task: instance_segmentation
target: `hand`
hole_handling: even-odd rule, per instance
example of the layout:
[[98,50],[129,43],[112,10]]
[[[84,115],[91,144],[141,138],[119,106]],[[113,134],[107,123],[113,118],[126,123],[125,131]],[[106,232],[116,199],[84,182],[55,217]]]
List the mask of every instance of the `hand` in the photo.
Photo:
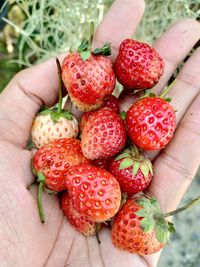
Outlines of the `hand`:
[[[93,266],[98,267],[107,266],[152,267],[156,266],[159,258],[159,253],[146,257],[142,257],[121,251],[112,245],[109,230],[103,230],[100,234],[101,245],[98,245],[95,237],[85,238],[73,229],[64,218],[57,199],[44,193],[43,198],[46,222],[43,226],[40,221],[38,214],[36,199],[36,186],[30,192],[26,188],[33,180],[30,167],[31,157],[31,152],[25,149],[28,140],[33,119],[40,106],[45,105],[51,106],[56,103],[58,95],[58,84],[56,64],[53,58],[41,64],[25,70],[17,74],[0,96],[0,204],[0,258],[1,266],[6,266],[62,267],[66,266],[79,267]],[[177,77],[177,81],[169,93],[173,100],[172,104],[177,111],[177,128],[174,138],[167,147],[157,155],[154,161],[155,174],[154,179],[149,189],[159,200],[163,208],[167,211],[176,208],[180,200],[192,181],[200,162],[200,154],[199,150],[200,144],[200,80],[199,76],[200,56],[200,49],[197,49],[187,62]],[[153,89],[156,93],[160,93],[174,71],[200,37],[200,25],[195,21],[188,19],[176,23],[153,44],[164,59],[166,65],[165,72],[161,80]],[[126,38],[131,37],[140,21],[144,10],[144,2],[140,0],[116,0],[100,25],[95,35],[94,46],[99,46],[106,41],[112,41],[113,61],[116,56],[120,42]],[[131,103],[129,98],[122,104],[127,107]]]

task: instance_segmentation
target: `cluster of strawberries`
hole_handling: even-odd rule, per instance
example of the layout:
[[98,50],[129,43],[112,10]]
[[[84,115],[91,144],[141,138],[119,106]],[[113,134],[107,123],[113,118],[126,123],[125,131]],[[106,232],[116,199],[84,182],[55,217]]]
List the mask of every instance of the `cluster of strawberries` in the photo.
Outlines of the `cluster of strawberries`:
[[[58,106],[50,109],[45,107],[37,114],[32,127],[32,141],[38,149],[32,160],[32,168],[39,184],[38,191],[38,204],[41,221],[45,221],[41,200],[41,195],[44,190],[49,194],[62,192],[59,196],[61,200],[61,207],[68,220],[78,231],[87,236],[94,235],[103,227],[110,224],[113,245],[132,253],[137,253],[141,255],[154,253],[163,247],[169,237],[169,233],[174,230],[172,224],[167,221],[159,204],[155,197],[142,193],[149,185],[153,176],[153,167],[151,162],[141,150],[156,150],[164,148],[172,137],[175,129],[176,119],[175,112],[169,102],[163,95],[159,96],[146,92],[141,95],[142,91],[151,88],[158,82],[164,71],[164,62],[158,53],[149,45],[129,39],[125,40],[121,43],[118,56],[113,66],[109,57],[111,45],[107,43],[102,47],[91,52],[91,44],[88,40],[84,39],[76,52],[72,52],[67,55],[61,67],[57,59],[60,82]],[[120,111],[118,99],[112,95],[115,88],[116,78],[124,86],[124,92],[140,92],[140,96],[130,107],[127,113]],[[62,90],[64,85],[73,104],[80,110],[84,112],[79,122],[71,112],[62,109]]]

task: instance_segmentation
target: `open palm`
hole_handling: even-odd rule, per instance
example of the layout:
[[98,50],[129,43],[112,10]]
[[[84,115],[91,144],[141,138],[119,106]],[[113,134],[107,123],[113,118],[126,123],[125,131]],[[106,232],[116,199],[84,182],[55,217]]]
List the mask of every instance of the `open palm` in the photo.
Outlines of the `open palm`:
[[[58,96],[58,85],[56,64],[54,58],[17,74],[0,96],[0,259],[1,267],[13,266],[58,267],[70,266],[75,267],[111,267],[121,267],[125,266],[134,267],[156,266],[159,258],[159,253],[144,258],[121,251],[112,245],[109,230],[106,229],[100,232],[101,245],[98,244],[95,237],[86,238],[74,230],[63,216],[57,198],[43,194],[43,200],[46,217],[46,224],[41,224],[39,219],[36,201],[36,186],[29,191],[25,187],[33,181],[30,166],[32,153],[25,149],[30,133],[31,124],[38,109],[44,104],[50,106],[56,103]],[[200,162],[200,123],[200,80],[199,76],[200,52],[198,48],[187,62],[178,76],[175,84],[169,94],[173,99],[172,104],[177,111],[177,129],[174,138],[165,150],[150,155],[154,160],[155,176],[149,189],[159,200],[162,206],[166,211],[175,209],[195,174]],[[94,46],[99,46],[106,41],[112,42],[113,54],[112,59],[115,58],[120,42],[124,39],[132,36],[142,16],[144,9],[144,2],[140,0],[116,0],[96,32],[94,40]],[[178,65],[188,53],[200,37],[200,25],[194,20],[183,20],[174,24],[154,45],[164,59],[166,65],[165,72],[161,80],[153,89],[157,94],[161,91]],[[131,97],[125,97],[122,101],[122,109],[127,109],[132,101]]]

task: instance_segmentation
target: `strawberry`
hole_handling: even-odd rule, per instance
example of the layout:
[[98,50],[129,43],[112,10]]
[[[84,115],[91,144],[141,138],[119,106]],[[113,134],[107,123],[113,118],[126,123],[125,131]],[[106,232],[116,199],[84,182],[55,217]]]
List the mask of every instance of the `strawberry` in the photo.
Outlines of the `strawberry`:
[[[38,176],[37,182],[39,183],[38,198],[39,199],[41,198],[41,194],[43,190],[49,189],[53,191],[58,192],[62,191],[66,189],[66,177],[68,169],[72,166],[78,164],[83,163],[87,163],[90,161],[84,157],[81,150],[80,141],[76,139],[64,138],[60,139],[56,139],[48,143],[38,150],[35,154],[32,160],[33,172],[35,176]],[[44,222],[44,217],[40,219]]]
[[79,164],[81,165],[72,166],[69,170],[66,178],[66,182],[68,190],[69,196],[71,197],[73,205],[76,210],[82,214],[86,216],[91,220],[97,222],[102,222],[108,220],[114,216],[119,209],[121,201],[121,193],[119,185],[116,179],[107,171],[89,164]]
[[62,109],[62,87],[61,68],[58,59],[56,59],[58,69],[59,79],[59,100],[58,107],[50,108],[45,107],[41,108],[34,120],[31,131],[32,139],[33,144],[38,148],[41,148],[42,146],[55,139],[62,138],[77,138],[79,130],[78,123],[77,119],[71,113],[67,111]]
[[[120,110],[119,109],[119,103],[116,97],[112,95],[106,95],[103,100],[103,105],[100,107],[105,107],[109,108],[114,112],[118,114]],[[80,131],[82,132],[85,125],[89,118],[97,111],[95,110],[92,111],[84,112],[81,118],[80,123]]]
[[82,132],[84,127],[88,120],[96,111],[97,110],[93,110],[93,111],[84,112],[81,118],[79,126],[80,127],[80,131]]
[[75,138],[78,136],[79,130],[78,122],[76,118],[70,112],[64,111],[63,111],[61,115],[56,121],[52,118],[53,114],[56,114],[57,110],[55,109],[46,109],[38,113],[33,122],[31,133],[32,137],[32,140],[34,144],[37,148],[41,148],[42,146],[55,139],[62,138]]
[[128,195],[132,195],[144,190],[150,183],[152,179],[153,173],[152,165],[150,160],[140,153],[137,147],[136,146],[132,146],[122,151],[122,153],[112,160],[109,166],[109,170],[118,181],[122,192],[126,192]]
[[103,102],[103,98],[107,95],[111,95],[115,87],[116,80],[111,60],[104,55],[110,55],[110,44],[106,44],[101,48],[96,50],[91,54],[91,42],[84,39],[79,47],[77,52],[69,53],[65,58],[62,67],[62,78],[69,95],[72,101],[77,108],[83,111],[88,111],[96,109],[100,107]]
[[118,114],[119,114],[120,111],[118,99],[115,96],[111,95],[106,95],[103,100],[103,104],[102,107],[106,107],[111,109],[114,112]]
[[66,216],[71,225],[74,226],[76,230],[86,236],[91,236],[96,234],[96,232],[98,224],[90,220],[85,216],[78,212],[74,207],[72,203],[72,201],[67,192],[64,192],[62,195],[61,203],[61,207],[65,216]]
[[156,252],[163,248],[167,241],[168,241],[170,232],[174,232],[174,228],[172,223],[166,221],[162,210],[157,200],[153,197],[142,195],[138,196],[138,195],[133,198],[129,199],[115,217],[114,222],[112,226],[112,240],[115,246],[119,248],[127,251],[132,253],[136,253],[140,255],[148,255]]
[[156,50],[147,44],[143,43],[130,39],[125,39],[121,44],[119,49],[119,53],[116,59],[114,66],[114,70],[117,78],[122,85],[127,89],[139,89],[143,90],[152,87],[158,82],[164,71],[164,64],[163,60]]
[[112,235],[112,240],[115,246],[119,248],[127,251],[131,253],[136,253],[140,255],[149,255],[154,253],[160,250],[168,242],[170,234],[175,232],[174,224],[166,220],[166,218],[173,216],[182,212],[190,208],[194,205],[200,203],[200,195],[176,210],[165,213],[162,210],[159,203],[155,197],[148,195],[138,194],[128,200],[122,207],[115,217],[112,227],[111,233]]
[[126,130],[124,122],[120,117],[120,116],[111,110],[107,108],[102,108],[94,113],[88,120],[82,132],[81,145],[84,156],[90,159],[95,159],[104,157],[108,157],[112,156],[116,154],[125,146],[126,142]]
[[172,137],[175,129],[176,123],[176,117],[175,112],[171,105],[167,101],[161,97],[155,96],[150,97],[150,96],[138,100],[130,107],[126,115],[126,121],[127,125],[128,133],[133,143],[137,145],[137,146],[146,150],[157,150],[165,147]]

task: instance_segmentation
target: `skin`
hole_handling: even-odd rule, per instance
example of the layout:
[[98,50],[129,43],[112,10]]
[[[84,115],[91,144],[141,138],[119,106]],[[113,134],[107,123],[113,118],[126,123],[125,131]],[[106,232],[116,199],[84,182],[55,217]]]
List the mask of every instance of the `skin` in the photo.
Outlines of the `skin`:
[[[51,196],[43,195],[43,200],[46,217],[46,223],[42,225],[39,219],[36,201],[36,187],[32,187],[31,191],[27,191],[26,186],[34,180],[30,168],[31,153],[25,149],[30,132],[32,122],[35,115],[41,105],[54,105],[58,99],[58,80],[55,59],[51,59],[41,64],[21,72],[14,77],[0,96],[0,222],[0,258],[1,266],[11,266],[62,267],[66,266],[81,267],[125,266],[134,267],[156,267],[160,253],[155,254],[144,258],[118,250],[112,245],[109,230],[103,230],[100,234],[101,245],[98,245],[95,237],[85,238],[73,229],[64,218],[57,199]],[[164,210],[169,211],[176,208],[195,175],[200,162],[200,154],[199,150],[200,144],[200,80],[199,76],[200,54],[200,49],[197,49],[191,56],[178,76],[177,81],[168,95],[173,98],[172,104],[177,111],[178,126],[174,138],[165,150],[150,154],[154,159],[155,176],[149,189],[159,200]],[[126,38],[130,38],[138,26],[144,11],[144,2],[140,0],[116,0],[95,33],[94,46],[99,46],[106,41],[111,41],[113,46],[113,61],[116,56],[120,42]],[[188,19],[177,22],[155,42],[154,46],[164,59],[166,65],[165,72],[159,83],[152,89],[159,94],[177,66],[185,57],[200,37],[200,25],[194,20]],[[123,111],[134,101],[128,97],[121,101]],[[62,61],[64,55],[59,57]]]

